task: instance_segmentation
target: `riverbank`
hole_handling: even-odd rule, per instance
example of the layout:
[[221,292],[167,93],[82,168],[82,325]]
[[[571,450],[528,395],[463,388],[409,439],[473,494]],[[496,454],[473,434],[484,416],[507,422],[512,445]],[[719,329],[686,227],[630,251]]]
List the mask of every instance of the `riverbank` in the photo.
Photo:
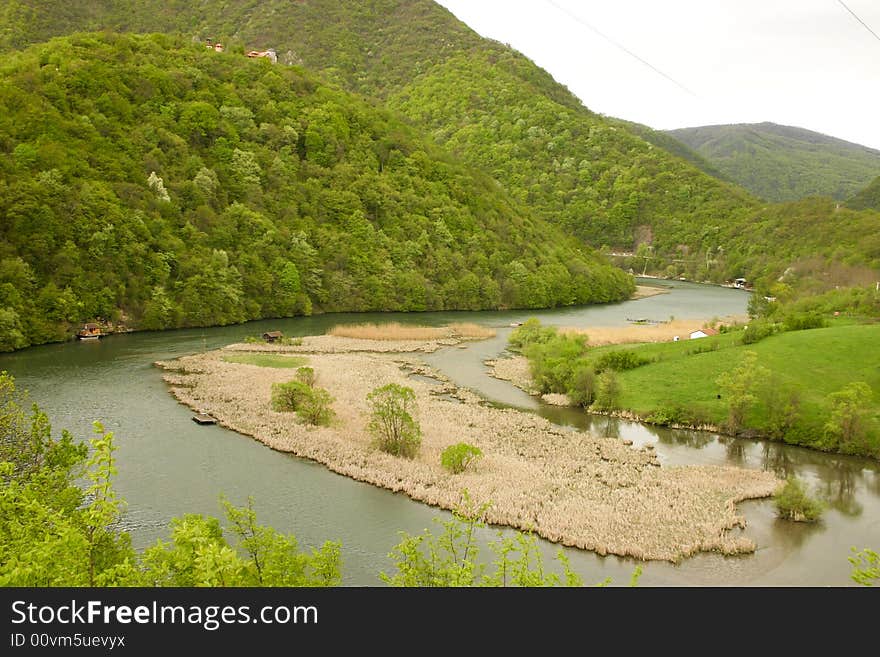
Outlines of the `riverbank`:
[[674,319],[664,322],[637,324],[631,324],[627,326],[589,326],[585,328],[578,328],[560,327],[561,333],[586,335],[590,346],[601,346],[619,344],[664,342],[673,341],[676,337],[682,340],[688,340],[691,332],[706,328],[711,324],[720,325],[729,325],[742,324],[748,321],[748,315],[732,315],[721,318],[705,319]]
[[[742,500],[770,496],[779,483],[770,473],[719,466],[662,467],[651,450],[632,449],[621,440],[561,429],[542,418],[521,411],[490,407],[469,390],[458,388],[427,368],[417,353],[452,345],[397,344],[393,350],[388,341],[357,341],[321,335],[292,347],[240,344],[159,364],[175,398],[195,410],[211,413],[224,426],[253,437],[270,447],[322,463],[339,474],[408,495],[413,499],[447,509],[458,507],[464,489],[476,504],[492,503],[484,517],[489,523],[529,530],[552,541],[606,554],[672,561],[706,550],[734,554],[754,551],[755,543],[736,529],[746,525],[735,504]],[[273,412],[270,401],[272,383],[290,380],[291,371],[223,361],[224,354],[251,351],[289,353],[307,358],[319,384],[334,396],[335,423],[327,428],[301,425],[294,414]],[[374,449],[365,427],[370,413],[365,397],[372,389],[388,383],[410,386],[415,391],[423,435],[422,449],[414,460],[399,459]],[[440,467],[440,454],[445,447],[463,441],[479,447],[485,456],[465,473],[453,476]],[[422,377],[435,376],[436,383]]]

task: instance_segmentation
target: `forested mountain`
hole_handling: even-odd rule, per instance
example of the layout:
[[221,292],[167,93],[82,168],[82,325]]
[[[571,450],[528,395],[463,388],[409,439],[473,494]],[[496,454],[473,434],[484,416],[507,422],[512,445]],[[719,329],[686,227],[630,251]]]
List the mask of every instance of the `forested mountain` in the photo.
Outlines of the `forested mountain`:
[[[496,181],[481,183],[529,216],[536,232],[545,220],[587,244],[617,252],[638,252],[641,258],[617,259],[624,266],[701,280],[720,281],[743,275],[765,286],[800,267],[815,271],[817,257],[842,266],[841,271],[880,266],[880,256],[871,236],[880,232],[880,212],[856,212],[816,199],[780,206],[765,206],[742,188],[707,174],[713,165],[649,129],[593,113],[542,69],[508,46],[480,37],[431,0],[366,0],[359,2],[264,0],[203,0],[199,2],[144,0],[58,1],[8,0],[0,14],[0,48],[16,48],[79,28],[171,32],[196,45],[208,37],[225,42],[228,54],[274,47],[281,63],[303,64],[334,84],[363,96],[367,103],[388,108],[472,170],[482,172]],[[559,243],[557,233],[546,232],[538,241]],[[838,233],[847,238],[844,246],[827,241]],[[420,143],[419,149],[432,154],[430,146]],[[213,106],[219,113],[222,99]]]
[[16,47],[76,28],[106,28],[141,31],[175,31],[196,40],[210,37],[223,40],[233,48],[275,47],[282,61],[299,62],[349,89],[387,103],[419,126],[428,127],[436,141],[497,179],[513,196],[535,208],[540,215],[593,244],[629,250],[641,242],[653,242],[656,253],[675,253],[681,244],[696,253],[705,247],[702,236],[707,225],[744,216],[757,205],[746,193],[717,180],[630,131],[623,123],[610,121],[589,111],[563,86],[521,54],[497,42],[481,38],[442,7],[429,0],[371,0],[349,3],[321,0],[204,1],[199,3],[120,0],[57,2],[14,0],[6,11],[4,47]]
[[338,310],[414,310],[549,306],[626,298],[632,291],[631,278],[513,201],[491,178],[454,160],[393,116],[296,68],[209,50],[187,38],[100,33],[60,38],[5,57],[0,68],[0,346],[7,349],[64,338],[74,323],[97,317],[120,318],[143,328],[225,324],[256,318]]
[[880,211],[880,175],[867,186],[847,201],[847,206],[855,210],[866,209],[871,209]]
[[667,133],[701,155],[727,178],[742,186],[761,198],[777,202],[792,201],[811,196],[826,196],[839,200],[845,200],[861,189],[880,173],[880,151],[804,129],[768,123],[754,124],[718,125],[671,130]]

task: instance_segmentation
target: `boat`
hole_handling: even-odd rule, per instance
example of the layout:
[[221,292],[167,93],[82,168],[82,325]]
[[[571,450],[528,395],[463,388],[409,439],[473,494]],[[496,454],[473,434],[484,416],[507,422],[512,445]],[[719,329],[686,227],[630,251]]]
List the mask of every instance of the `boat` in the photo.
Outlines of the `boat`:
[[523,325],[523,322],[511,322],[509,326],[514,328],[519,327]]
[[213,417],[205,413],[198,413],[192,417],[193,421],[200,425],[209,425],[216,424],[217,420]]
[[94,323],[87,323],[77,332],[76,337],[80,340],[97,340],[104,336],[100,326]]

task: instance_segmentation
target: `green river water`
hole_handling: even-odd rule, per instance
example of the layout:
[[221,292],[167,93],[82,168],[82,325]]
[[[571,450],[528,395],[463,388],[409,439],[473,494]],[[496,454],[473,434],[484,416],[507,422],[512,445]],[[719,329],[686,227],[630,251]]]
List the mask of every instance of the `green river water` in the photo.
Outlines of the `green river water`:
[[[474,389],[492,402],[530,410],[572,430],[591,430],[654,445],[662,464],[731,464],[797,474],[826,497],[829,505],[821,523],[811,526],[777,520],[770,500],[748,502],[739,506],[749,522],[745,532],[759,545],[755,554],[733,557],[705,553],[676,564],[644,562],[641,585],[849,585],[849,547],[880,549],[880,464],[867,459],[830,455],[764,441],[735,440],[704,432],[672,430],[590,416],[580,411],[546,406],[507,383],[488,377],[483,361],[504,351],[510,324],[535,316],[545,323],[574,326],[626,324],[626,318],[701,318],[744,313],[749,293],[740,290],[664,280],[670,293],[622,303],[547,311],[473,312],[409,314],[343,314],[254,322],[239,326],[111,336],[96,342],[49,345],[0,356],[0,369],[9,371],[50,416],[55,429],[68,428],[81,438],[90,434],[92,421],[99,420],[116,433],[118,465],[117,490],[128,503],[125,524],[136,546],[143,547],[166,535],[169,518],[189,512],[220,515],[219,495],[241,504],[252,495],[260,521],[296,535],[302,545],[317,545],[328,539],[342,541],[346,585],[379,585],[378,572],[391,569],[388,555],[402,531],[417,533],[448,514],[409,498],[334,474],[321,465],[269,449],[247,437],[216,426],[200,427],[190,420],[192,413],[171,396],[152,362],[214,348],[275,328],[290,336],[322,333],[335,323],[391,320],[423,324],[471,321],[499,328],[497,338],[431,354],[426,359],[456,382]],[[626,584],[637,561],[566,548],[574,568],[588,584],[611,577],[616,584]],[[490,527],[479,535],[484,544],[494,539],[498,530]],[[541,540],[546,555],[552,558],[558,547]]]

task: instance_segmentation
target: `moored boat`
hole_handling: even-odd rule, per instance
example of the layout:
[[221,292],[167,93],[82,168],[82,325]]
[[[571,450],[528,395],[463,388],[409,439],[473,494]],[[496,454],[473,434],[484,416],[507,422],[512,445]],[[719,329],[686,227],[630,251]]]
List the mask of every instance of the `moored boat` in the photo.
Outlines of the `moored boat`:
[[77,332],[76,337],[80,340],[96,340],[104,336],[100,326],[94,323],[87,323]]

